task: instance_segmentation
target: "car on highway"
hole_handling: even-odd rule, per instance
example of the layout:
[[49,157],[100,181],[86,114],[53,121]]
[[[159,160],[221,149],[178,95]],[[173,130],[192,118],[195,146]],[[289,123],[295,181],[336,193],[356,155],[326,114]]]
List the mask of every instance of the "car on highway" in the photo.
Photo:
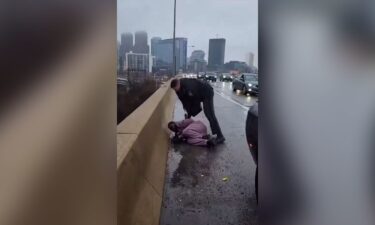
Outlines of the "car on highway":
[[205,79],[205,72],[199,72],[197,76],[198,79]]
[[233,76],[231,74],[227,73],[222,73],[220,76],[220,81],[224,82],[227,81],[232,82],[233,80]]
[[206,81],[210,81],[215,82],[217,81],[217,74],[212,72],[208,72],[210,73],[206,73],[204,78]]
[[190,78],[195,78],[196,79],[197,78],[197,74],[191,73],[190,76]]
[[187,74],[183,74],[183,78],[197,78],[196,74],[190,73],[185,73]]
[[233,91],[237,91],[238,90],[242,91],[243,94],[252,94],[257,95],[259,91],[258,82],[258,74],[244,73],[237,78],[233,80],[232,85]]

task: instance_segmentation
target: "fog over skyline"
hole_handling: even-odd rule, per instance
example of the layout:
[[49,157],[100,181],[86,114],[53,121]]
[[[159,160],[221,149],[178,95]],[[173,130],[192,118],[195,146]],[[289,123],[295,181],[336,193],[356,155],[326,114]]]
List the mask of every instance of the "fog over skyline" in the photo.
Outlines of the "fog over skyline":
[[[193,50],[204,50],[206,61],[208,57],[208,51],[209,39],[218,37],[226,39],[225,63],[231,60],[247,61],[246,57],[249,52],[253,52],[255,56],[254,66],[258,66],[258,0],[177,0],[176,37],[186,37],[188,40],[188,46],[195,45],[195,48],[188,47],[188,58]],[[117,15],[118,19],[117,28],[117,39],[120,40],[121,33],[130,32],[134,34],[135,31],[142,30],[147,31],[149,46],[151,37],[160,37],[164,39],[173,37],[173,0],[118,0],[117,5]]]

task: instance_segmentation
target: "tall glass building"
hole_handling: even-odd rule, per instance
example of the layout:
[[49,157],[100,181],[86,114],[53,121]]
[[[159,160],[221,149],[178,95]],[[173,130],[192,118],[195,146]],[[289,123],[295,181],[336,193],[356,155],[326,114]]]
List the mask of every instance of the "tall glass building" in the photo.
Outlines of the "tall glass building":
[[223,38],[219,38],[215,39],[210,39],[209,42],[209,47],[208,62],[208,66],[210,70],[219,70],[223,67],[224,63],[225,53],[225,43],[227,41]]
[[151,54],[152,56],[156,56],[156,49],[157,45],[162,39],[159,37],[154,37],[152,38],[151,39]]
[[121,47],[120,45],[121,56],[125,56],[125,54],[131,52],[133,48],[133,34],[128,32],[127,33],[123,33],[121,36]]
[[145,54],[149,54],[149,50],[148,39],[147,32],[145,31],[136,31],[134,37],[134,41],[133,52],[136,53]]
[[[156,45],[155,47],[156,55],[155,54],[156,60],[156,67],[167,67],[173,70],[173,39],[165,39],[163,40],[159,40]],[[179,70],[186,71],[187,69],[187,38],[176,38],[176,67],[177,71]]]

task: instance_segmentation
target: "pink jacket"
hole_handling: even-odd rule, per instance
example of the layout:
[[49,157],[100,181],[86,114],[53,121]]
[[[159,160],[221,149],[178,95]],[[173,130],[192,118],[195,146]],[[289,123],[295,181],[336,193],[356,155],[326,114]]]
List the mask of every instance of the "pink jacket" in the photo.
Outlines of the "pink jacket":
[[204,146],[207,145],[207,139],[203,139],[202,137],[206,135],[207,135],[207,128],[202,121],[194,121],[194,120],[190,118],[191,119],[187,119],[180,121],[176,122],[179,131],[178,132],[179,136],[185,138],[189,144],[200,146]]

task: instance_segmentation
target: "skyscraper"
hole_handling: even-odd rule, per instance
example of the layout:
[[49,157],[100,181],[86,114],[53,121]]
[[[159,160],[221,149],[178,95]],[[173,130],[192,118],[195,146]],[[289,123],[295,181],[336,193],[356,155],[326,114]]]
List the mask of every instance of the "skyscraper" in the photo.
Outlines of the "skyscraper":
[[248,66],[253,67],[254,67],[254,55],[251,51],[249,54],[248,52],[247,60]]
[[123,57],[120,56],[120,49],[121,45],[119,41],[117,41],[117,70],[119,73],[122,69],[123,71]]
[[128,52],[132,51],[133,45],[133,34],[131,33],[125,33],[121,34],[121,42],[118,51],[118,69],[120,73],[124,70],[124,61],[126,57],[126,53],[130,53]]
[[190,60],[191,61],[199,60],[200,61],[204,61],[205,53],[203,50],[194,50],[191,55]]
[[157,45],[162,39],[159,37],[153,37],[151,40],[151,54],[152,56],[156,56],[156,49]]
[[219,70],[223,67],[224,63],[225,53],[225,46],[226,40],[223,38],[218,38],[214,39],[210,39],[209,42],[209,47],[208,62],[208,66],[210,70]]
[[121,56],[125,57],[126,53],[132,51],[133,45],[133,34],[131,33],[123,33],[121,36],[120,53]]
[[[159,67],[167,67],[171,69],[172,71],[173,67],[173,39],[163,39],[165,40],[160,40],[156,45],[155,52],[156,50],[156,66]],[[176,38],[176,44],[175,42],[176,50],[176,67],[177,71],[180,70],[186,71],[187,67],[187,38]]]
[[134,53],[147,54],[149,54],[149,50],[148,39],[147,32],[143,31],[138,31],[136,32],[135,33],[135,40],[133,50]]
[[207,63],[204,59],[205,55],[205,52],[202,50],[196,50],[192,52],[189,63],[189,71],[196,73],[201,72],[207,71],[206,70]]

